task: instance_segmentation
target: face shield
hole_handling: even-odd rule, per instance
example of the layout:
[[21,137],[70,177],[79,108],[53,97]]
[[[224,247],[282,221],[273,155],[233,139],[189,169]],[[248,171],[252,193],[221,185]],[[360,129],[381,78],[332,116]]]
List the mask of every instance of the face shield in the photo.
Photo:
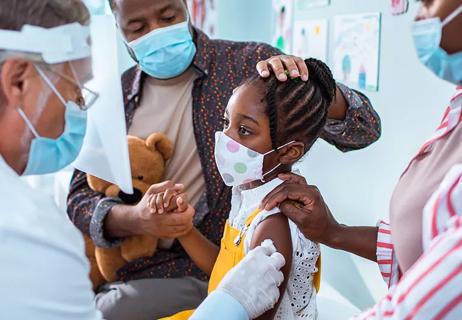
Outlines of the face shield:
[[123,97],[117,58],[116,24],[112,16],[94,16],[91,24],[92,48],[92,65],[94,77],[87,85],[92,90],[99,93],[98,99],[88,112],[88,119],[87,132],[81,152],[74,165],[77,169],[119,186],[124,193],[132,194],[133,192],[127,140],[127,131],[125,121]]
[[[29,60],[44,68],[49,73],[76,83],[81,88],[83,101],[79,105],[83,110],[87,110],[87,129],[82,148],[73,166],[82,171],[117,185],[126,193],[133,193],[127,141],[123,100],[117,59],[116,34],[115,24],[111,16],[98,16],[93,19],[90,27],[85,26],[75,23],[48,29],[29,25],[24,26],[21,31],[0,30],[0,61],[10,58],[20,58]],[[73,78],[69,77],[59,72],[57,66],[70,62]],[[90,35],[92,40],[92,45],[90,45]]]

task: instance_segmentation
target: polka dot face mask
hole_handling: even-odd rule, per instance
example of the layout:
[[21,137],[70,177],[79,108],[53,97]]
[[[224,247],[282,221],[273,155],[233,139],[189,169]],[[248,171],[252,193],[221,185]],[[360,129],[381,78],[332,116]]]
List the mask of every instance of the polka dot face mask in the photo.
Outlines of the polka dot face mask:
[[[263,164],[265,155],[267,155],[277,150],[272,150],[264,154],[261,154],[246,147],[240,144],[220,131],[215,133],[215,159],[221,176],[227,186],[237,186],[257,180],[264,182],[264,176],[269,174],[278,168],[282,164],[279,164],[266,173],[263,173]],[[294,142],[292,141],[276,149],[278,150]]]

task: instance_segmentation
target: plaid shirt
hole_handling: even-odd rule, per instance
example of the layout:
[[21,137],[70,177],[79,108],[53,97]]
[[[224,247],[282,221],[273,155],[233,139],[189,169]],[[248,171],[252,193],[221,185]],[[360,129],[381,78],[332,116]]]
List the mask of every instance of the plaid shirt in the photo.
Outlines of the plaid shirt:
[[[193,101],[193,122],[196,142],[206,184],[206,192],[196,207],[195,225],[205,236],[216,244],[220,243],[225,221],[230,210],[231,189],[225,186],[218,172],[214,159],[214,133],[222,129],[222,117],[228,101],[234,89],[244,80],[256,72],[256,63],[282,53],[278,50],[266,44],[250,42],[235,42],[220,40],[212,40],[199,30],[195,30],[195,40],[197,52],[193,65],[199,74],[192,91]],[[342,121],[329,120],[320,137],[343,151],[365,148],[380,137],[380,119],[365,96],[342,85],[337,84],[349,104],[346,118]],[[87,184],[85,173],[76,171],[71,182],[71,188],[68,200],[68,215],[75,225],[85,234],[89,234],[98,246],[109,247],[118,245],[121,240],[105,239],[104,234],[104,218],[114,205],[121,202],[117,199],[106,198],[103,194],[92,191]],[[152,257],[139,259],[129,263],[118,271],[121,281],[148,278],[165,278],[191,276],[204,280],[208,278],[192,261],[177,242],[170,250],[158,250]],[[122,77],[127,127],[129,128],[141,99],[143,83],[147,76],[137,66],[126,71]]]

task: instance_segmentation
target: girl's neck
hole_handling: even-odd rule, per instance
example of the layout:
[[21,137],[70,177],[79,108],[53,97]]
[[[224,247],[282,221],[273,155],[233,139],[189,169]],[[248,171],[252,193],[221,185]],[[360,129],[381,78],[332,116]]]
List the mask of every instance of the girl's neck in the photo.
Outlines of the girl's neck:
[[290,173],[292,170],[292,166],[288,165],[281,165],[281,166],[266,176],[265,175],[263,181],[259,180],[256,180],[242,185],[239,187],[243,190],[247,190],[256,188],[265,184],[269,182],[278,177],[279,174],[286,173]]

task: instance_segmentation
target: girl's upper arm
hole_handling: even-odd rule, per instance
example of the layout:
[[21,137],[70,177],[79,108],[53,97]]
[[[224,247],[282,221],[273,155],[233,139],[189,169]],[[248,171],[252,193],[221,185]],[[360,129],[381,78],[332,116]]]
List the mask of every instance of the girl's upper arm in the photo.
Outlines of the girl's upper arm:
[[280,299],[273,309],[270,310],[258,318],[260,320],[269,320],[273,319],[275,315],[285,291],[292,264],[292,256],[293,252],[291,234],[287,217],[279,213],[271,216],[261,222],[257,227],[251,239],[250,250],[260,245],[263,240],[268,239],[272,240],[277,250],[284,256],[286,263],[282,270],[284,277],[284,281],[280,287]]

